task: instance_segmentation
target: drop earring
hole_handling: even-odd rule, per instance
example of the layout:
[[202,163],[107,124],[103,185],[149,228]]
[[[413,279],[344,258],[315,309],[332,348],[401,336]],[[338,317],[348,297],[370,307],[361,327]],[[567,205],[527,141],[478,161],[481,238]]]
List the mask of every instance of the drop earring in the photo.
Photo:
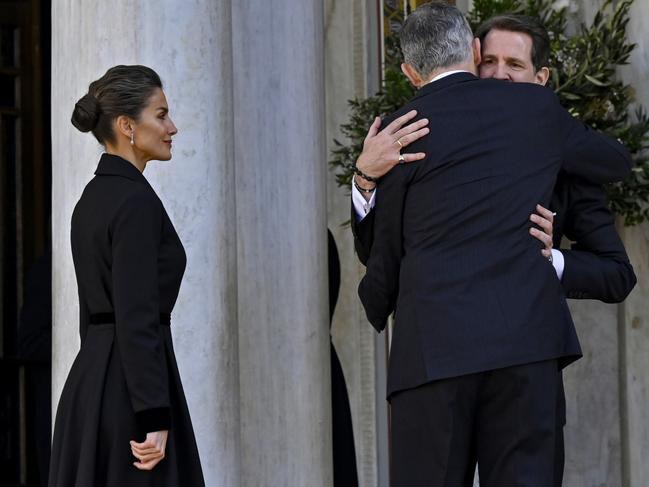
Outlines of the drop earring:
[[130,143],[132,147],[134,144],[134,130],[132,130],[130,138]]

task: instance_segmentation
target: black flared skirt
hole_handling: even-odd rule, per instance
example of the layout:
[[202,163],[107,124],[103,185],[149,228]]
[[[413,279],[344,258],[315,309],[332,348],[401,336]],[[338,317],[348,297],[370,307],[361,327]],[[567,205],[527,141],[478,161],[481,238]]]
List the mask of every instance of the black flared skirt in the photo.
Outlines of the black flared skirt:
[[140,471],[133,464],[136,460],[131,453],[129,440],[143,441],[144,437],[138,430],[115,340],[114,324],[91,325],[67,378],[57,410],[50,466],[49,487],[204,487],[204,481],[194,434],[177,367],[169,327],[161,325],[160,330],[165,344],[172,422],[167,442],[165,458],[150,471]]

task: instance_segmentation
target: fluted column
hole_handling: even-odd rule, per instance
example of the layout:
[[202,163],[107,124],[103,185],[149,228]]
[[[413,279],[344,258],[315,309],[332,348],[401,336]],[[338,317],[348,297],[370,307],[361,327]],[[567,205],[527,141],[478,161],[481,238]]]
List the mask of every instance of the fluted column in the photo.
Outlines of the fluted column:
[[[640,226],[624,229],[622,236],[638,279],[637,285],[622,307],[620,315],[621,319],[620,326],[621,361],[620,365],[623,469],[623,485],[632,487],[649,485],[649,423],[647,419],[647,407],[649,403],[649,306],[649,282],[647,278],[649,271],[649,223],[645,222]],[[636,93],[636,101],[645,108],[649,107],[649,42],[645,20],[649,14],[649,2],[634,2],[630,11],[630,21],[627,29],[629,40],[637,45],[636,49],[632,52],[629,65],[620,70],[624,80],[632,85]]]
[[52,121],[53,171],[52,201],[54,330],[53,335],[53,398],[56,405],[65,378],[78,348],[78,327],[77,294],[70,250],[70,219],[72,210],[86,182],[92,178],[101,150],[92,137],[74,130],[69,120],[74,103],[87,89],[89,83],[115,64],[145,64],[155,69],[162,77],[172,116],[179,129],[174,145],[174,157],[170,163],[151,162],[145,173],[163,201],[185,246],[188,256],[188,266],[172,320],[172,328],[178,362],[197,438],[207,486],[240,486],[238,362],[235,198],[234,189],[231,18],[230,2],[183,2],[176,0],[117,0],[109,2],[67,1],[52,3]]
[[235,94],[235,153],[236,165],[241,412],[242,486],[329,486],[332,482],[331,457],[331,414],[327,293],[326,232],[323,54],[323,0],[250,0],[233,3],[233,39]]

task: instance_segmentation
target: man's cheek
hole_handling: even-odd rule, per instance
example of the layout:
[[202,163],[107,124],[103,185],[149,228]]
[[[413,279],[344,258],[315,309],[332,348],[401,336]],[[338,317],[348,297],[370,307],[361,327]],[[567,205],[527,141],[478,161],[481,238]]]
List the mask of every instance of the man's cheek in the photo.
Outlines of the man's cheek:
[[491,78],[494,76],[494,72],[493,68],[481,66],[479,68],[479,74],[480,78]]

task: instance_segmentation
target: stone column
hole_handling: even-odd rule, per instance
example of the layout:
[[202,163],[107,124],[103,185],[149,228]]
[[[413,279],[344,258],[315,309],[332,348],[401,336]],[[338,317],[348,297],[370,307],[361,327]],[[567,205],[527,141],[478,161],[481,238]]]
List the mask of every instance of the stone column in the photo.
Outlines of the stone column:
[[53,334],[53,402],[55,406],[71,363],[78,350],[78,302],[69,241],[71,212],[84,186],[92,178],[101,150],[90,134],[80,134],[69,122],[75,101],[87,91],[88,84],[116,64],[146,64],[157,70],[164,82],[172,116],[180,131],[176,138],[174,159],[169,163],[151,162],[145,174],[165,204],[187,251],[188,267],[173,318],[172,327],[179,366],[197,438],[207,486],[240,486],[239,438],[238,349],[236,323],[236,245],[232,105],[230,2],[183,2],[176,0],[117,0],[113,2],[54,2],[52,10],[52,115],[53,175],[52,201],[54,327]]
[[[337,185],[334,171],[329,171],[327,182],[328,225],[337,243],[341,267],[341,285],[331,330],[333,343],[341,363],[349,397],[356,455],[359,487],[382,487],[388,484],[387,428],[387,403],[385,399],[385,382],[379,379],[385,375],[385,334],[378,335],[367,321],[357,293],[357,286],[365,271],[355,255],[352,232],[344,223],[350,219],[350,191]],[[327,159],[330,159],[335,139],[342,140],[339,126],[349,120],[348,100],[358,97],[363,98],[379,89],[380,51],[380,31],[379,6],[376,0],[349,2],[345,0],[325,0],[325,53],[326,127]]]
[[[624,304],[620,315],[621,369],[620,373],[623,451],[623,463],[624,485],[633,487],[649,485],[649,422],[647,418],[649,399],[649,313],[648,299],[649,293],[649,282],[647,278],[649,271],[649,223],[644,222],[641,226],[624,229],[622,236],[638,279],[638,284]],[[638,45],[631,55],[629,65],[620,71],[625,82],[631,83],[636,91],[636,101],[643,106],[649,109],[649,42],[645,20],[649,14],[649,3],[635,1],[631,8],[628,35],[629,40]]]
[[237,215],[241,416],[242,486],[328,486],[332,483],[330,378],[327,292],[326,233],[323,53],[323,0],[250,0],[245,2],[233,2],[233,31]]
[[620,335],[620,402],[622,430],[622,459],[623,485],[632,487],[649,485],[649,466],[646,459],[649,454],[649,424],[647,420],[647,406],[649,402],[649,380],[646,375],[649,368],[649,309],[647,302],[649,287],[646,277],[649,270],[649,225],[645,223],[640,226],[624,229],[622,235],[638,279],[638,284],[621,308],[619,329]]
[[618,389],[618,335],[617,331],[618,305],[584,300],[568,300],[569,305],[582,347],[584,357],[564,370],[564,378],[567,407],[567,424],[564,430],[566,450],[566,462],[564,474],[564,486],[569,487],[581,485],[605,485],[609,487],[622,487],[620,421],[620,413]]

